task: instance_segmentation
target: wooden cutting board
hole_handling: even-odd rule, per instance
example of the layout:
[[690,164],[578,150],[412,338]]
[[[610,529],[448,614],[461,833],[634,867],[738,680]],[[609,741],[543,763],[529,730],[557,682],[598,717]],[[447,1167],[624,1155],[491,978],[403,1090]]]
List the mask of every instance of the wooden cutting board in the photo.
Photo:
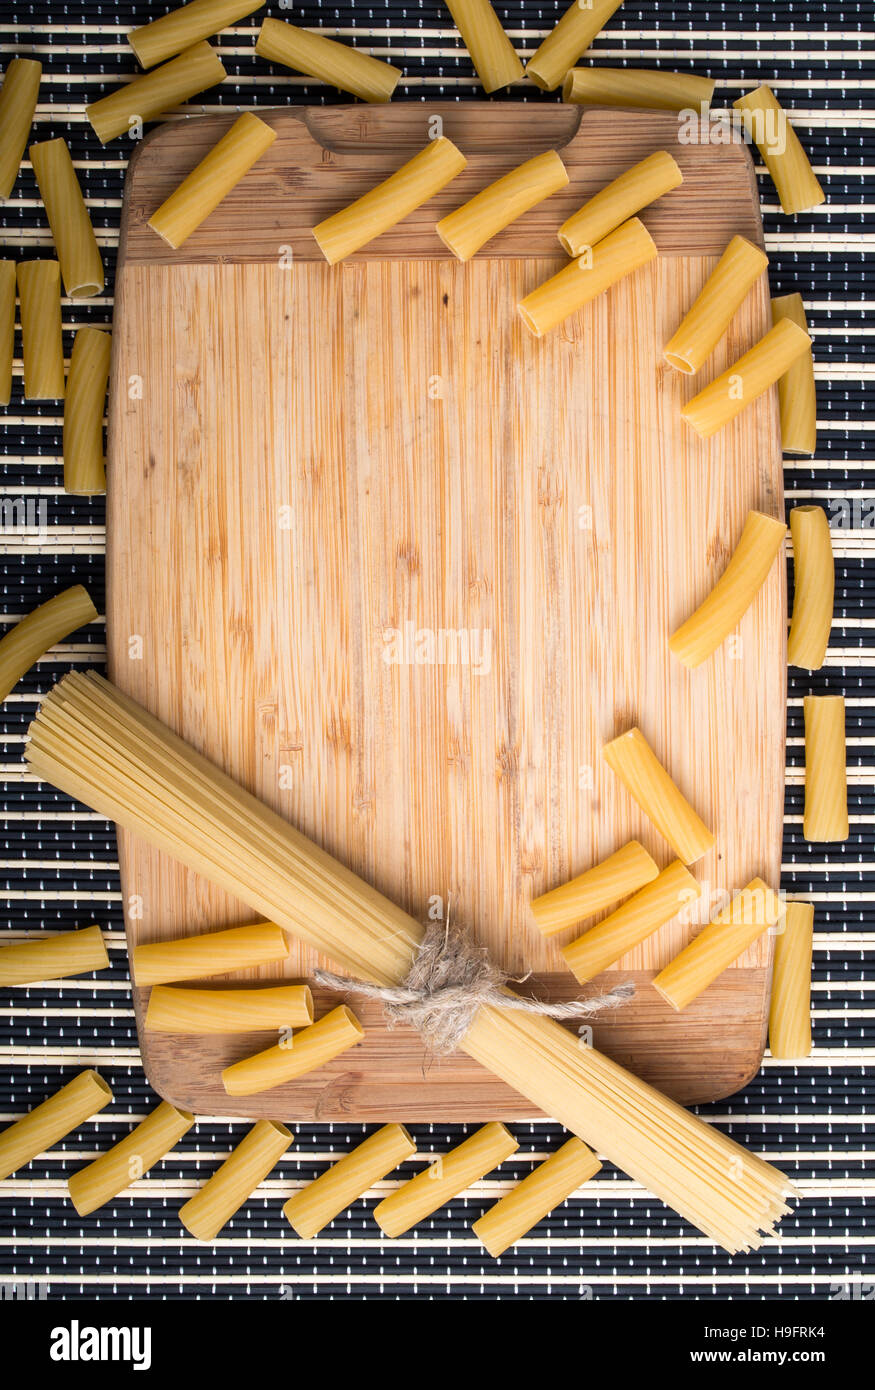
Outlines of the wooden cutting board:
[[[549,104],[453,103],[265,112],[279,136],[266,157],[178,253],[148,229],[145,219],[227,128],[231,117],[168,123],[143,143],[128,171],[117,291],[109,443],[108,641],[111,678],[263,799],[415,915],[450,904],[514,975],[534,971],[533,987],[568,998],[577,986],[528,919],[529,898],[591,865],[634,834],[665,864],[672,856],[601,760],[602,743],[637,722],[717,836],[717,848],[694,869],[715,897],[757,875],[780,881],[785,719],[785,575],[779,564],[742,624],[740,641],[691,674],[668,656],[667,637],[719,577],[750,507],[781,515],[782,479],[776,403],[771,392],[708,444],[681,423],[682,403],[769,327],[766,279],[749,295],[705,373],[695,383],[664,367],[660,352],[733,232],[763,243],[752,165],[743,145],[679,144],[674,115],[589,111]],[[143,1034],[144,991],[134,990],[145,1069],[158,1092],[195,1111],[299,1119],[515,1119],[533,1107],[463,1056],[427,1066],[413,1031],[387,1031],[374,1007],[361,1008],[367,1041],[319,1073],[245,1101],[224,1096],[221,1067],[275,1041],[267,1035],[209,1039]],[[764,1044],[771,942],[764,939],[680,1018],[649,987],[652,976],[689,938],[701,916],[668,925],[599,981],[636,980],[636,1000],[596,1024],[596,1044],[685,1102],[719,1097],[738,1089],[758,1068]],[[554,237],[559,223],[612,176],[660,147],[677,155],[685,183],[643,214],[661,256],[540,342],[530,337],[513,309],[518,299],[565,262]],[[466,172],[432,202],[341,267],[324,264],[309,228],[390,173],[434,133],[436,118],[470,158]],[[250,911],[124,831],[118,837],[130,944],[252,920]],[[516,222],[468,266],[451,260],[432,229],[437,218],[526,157],[559,147],[571,186]],[[296,943],[285,974],[304,978],[314,962]]]

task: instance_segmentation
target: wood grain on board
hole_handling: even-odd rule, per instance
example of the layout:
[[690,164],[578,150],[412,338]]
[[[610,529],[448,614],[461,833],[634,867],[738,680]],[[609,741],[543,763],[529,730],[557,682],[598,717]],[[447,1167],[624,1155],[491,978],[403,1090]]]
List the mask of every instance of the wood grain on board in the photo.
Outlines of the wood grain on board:
[[[109,443],[108,635],[111,678],[267,802],[415,915],[447,901],[514,975],[535,970],[541,992],[567,998],[576,985],[552,944],[528,920],[530,897],[573,876],[635,834],[664,865],[672,855],[607,769],[598,751],[606,740],[637,722],[717,836],[717,848],[694,867],[709,903],[758,874],[777,885],[780,871],[785,709],[785,574],[777,564],[734,640],[694,673],[670,659],[666,638],[719,577],[750,507],[782,515],[781,459],[775,396],[770,392],[709,443],[700,441],[679,418],[683,402],[769,328],[766,279],[751,292],[704,372],[693,381],[666,368],[660,352],[733,232],[763,243],[751,163],[743,145],[678,145],[676,117],[516,103],[272,111],[279,137],[267,155],[178,253],[149,231],[144,219],[229,124],[224,117],[169,123],[145,142],[128,173],[116,307]],[[202,1039],[142,1033],[143,992],[135,991],[145,1069],[158,1091],[197,1111],[285,1118],[509,1119],[531,1115],[532,1106],[461,1055],[427,1067],[415,1033],[387,1030],[369,1007],[367,1041],[319,1073],[248,1100],[223,1096],[220,1066],[272,1041],[269,1037]],[[596,1044],[684,1101],[734,1092],[759,1065],[765,1033],[771,941],[762,940],[683,1016],[673,1015],[648,982],[693,933],[703,910],[665,927],[598,981],[637,980],[635,1001],[595,1024]],[[685,172],[685,184],[642,214],[663,254],[539,342],[515,314],[516,301],[565,262],[554,237],[560,221],[606,180],[656,148],[671,148]],[[322,263],[308,228],[380,179],[425,142],[432,114],[471,157],[467,171],[431,203],[342,266]],[[248,909],[124,831],[118,836],[131,943],[250,920]],[[526,155],[559,146],[572,182],[461,267],[433,234],[434,220]],[[303,978],[314,961],[295,943],[285,974]]]

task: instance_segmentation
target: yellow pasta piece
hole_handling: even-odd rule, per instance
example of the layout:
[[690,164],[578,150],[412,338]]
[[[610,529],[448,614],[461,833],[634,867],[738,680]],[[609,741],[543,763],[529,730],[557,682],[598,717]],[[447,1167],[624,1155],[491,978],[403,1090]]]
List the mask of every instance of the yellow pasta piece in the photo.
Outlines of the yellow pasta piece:
[[794,567],[794,605],[788,641],[787,658],[789,664],[811,670],[821,669],[824,661],[830,637],[834,603],[835,572],[830,527],[825,511],[820,506],[802,506],[791,509],[790,520]]
[[252,113],[248,112],[241,115],[226,133],[149,219],[148,223],[172,248],[178,248],[202,224],[276,139],[276,131]]
[[489,0],[447,0],[447,6],[458,29],[485,91],[490,93],[510,85],[523,77],[524,67]]
[[340,42],[272,18],[266,18],[262,24],[255,47],[256,53],[263,58],[289,67],[369,102],[389,102],[402,74],[402,70]]
[[461,262],[467,261],[490,239],[527,211],[568,183],[568,174],[558,154],[552,150],[531,159],[485,188],[466,203],[436,223],[437,235]]
[[0,641],[0,701],[4,701],[18,681],[48,650],[73,632],[95,620],[99,616],[84,586],[76,585],[54,596],[22,618]]
[[37,103],[42,67],[40,61],[24,58],[11,58],[8,63],[0,90],[0,199],[9,199],[17,177]]
[[845,702],[843,696],[806,696],[803,701],[805,733],[805,795],[803,834],[806,841],[821,843],[845,841],[849,833],[847,802],[846,744],[845,737]]
[[825,195],[812,169],[807,156],[786,114],[768,86],[764,85],[735,101],[733,105],[741,113],[745,130],[757,145],[776,188],[783,212],[793,214],[812,209],[825,201]]
[[51,1148],[69,1133],[105,1107],[113,1098],[110,1088],[100,1075],[91,1069],[82,1072],[47,1100],[0,1132],[0,1181],[4,1179],[46,1150]]
[[563,248],[571,257],[578,257],[601,241],[611,232],[640,210],[683,182],[681,170],[672,156],[665,150],[656,152],[633,166],[598,192],[560,226],[558,235]]
[[291,1131],[276,1121],[262,1120],[255,1124],[224,1162],[192,1198],[183,1204],[178,1213],[181,1223],[196,1239],[208,1242],[213,1240],[272,1170],[294,1140]]
[[[812,349],[797,358],[778,382],[782,444],[783,452],[793,454],[814,454],[816,447],[816,392]],[[807,334],[808,328],[802,297],[798,292],[784,296],[773,298],[771,302],[773,324],[785,318],[790,319]]]
[[682,1011],[767,930],[774,927],[784,912],[784,906],[780,897],[759,878],[755,878],[747,886],[734,896],[730,902],[654,979],[653,986],[676,1011]]
[[561,84],[569,71],[583,54],[620,5],[623,0],[591,0],[585,4],[572,0],[570,6],[527,64],[526,74],[540,89],[553,90]]
[[284,1214],[299,1238],[311,1240],[327,1225],[403,1162],[416,1154],[416,1144],[402,1125],[393,1123],[384,1126],[287,1201],[283,1208]]
[[139,987],[156,985],[217,975],[285,959],[290,948],[288,939],[282,928],[272,922],[261,922],[248,925],[181,938],[136,944],[130,956],[134,982]]
[[526,326],[536,337],[540,337],[623,278],[656,258],[658,249],[640,219],[632,218],[607,236],[581,258],[572,262],[521,300],[516,306]]
[[111,355],[111,339],[109,333],[85,325],[77,331],[71,355],[65,400],[63,435],[64,485],[66,493],[78,495],[103,494],[106,489],[105,463],[103,445],[103,423]]
[[783,1059],[803,1059],[811,1054],[811,986],[814,907],[806,903],[789,903],[787,907],[782,931],[776,937],[769,1021],[769,1044],[772,1057]]
[[[401,984],[423,938],[423,925],[314,843],[97,673],[70,673],[55,684],[30,727],[24,756],[30,772],[123,826],[219,888],[277,922],[346,973],[380,984]],[[610,1160],[730,1253],[758,1247],[789,1209],[786,1198],[796,1191],[785,1175],[580,1040],[554,1019],[483,1005],[460,1043],[461,1050]]]
[[683,864],[689,866],[707,853],[715,843],[715,838],[675,784],[652,750],[640,729],[634,727],[607,744],[602,750],[605,760],[627,789],[632,797],[672,847]]
[[129,130],[132,123],[144,123],[166,113],[195,95],[223,81],[227,73],[218,55],[207,42],[202,40],[161,66],[137,78],[87,106],[86,115],[100,141],[104,144]]
[[108,968],[110,963],[100,928],[96,924],[88,927],[51,935],[40,939],[0,947],[0,986],[22,985],[67,977]]
[[519,1148],[518,1142],[503,1124],[491,1121],[450,1152],[437,1158],[430,1166],[402,1185],[379,1203],[374,1210],[374,1218],[386,1236],[393,1238],[403,1234],[490,1172]]
[[508,1194],[502,1198],[472,1225],[472,1230],[492,1257],[497,1258],[598,1172],[603,1167],[592,1151],[577,1138],[571,1138],[547,1159],[539,1165]]
[[16,295],[16,270],[14,260],[0,260],[0,406],[8,406],[11,397],[14,348],[15,301]]
[[294,1079],[319,1068],[361,1041],[365,1033],[358,1019],[346,1005],[340,1005],[315,1023],[268,1049],[227,1067],[222,1073],[222,1080],[227,1094],[235,1096],[256,1094]]
[[612,903],[630,895],[658,876],[659,870],[654,860],[637,840],[632,840],[603,861],[568,882],[533,900],[530,906],[535,922],[543,935],[550,936],[604,909]]
[[779,380],[796,360],[809,349],[811,338],[788,318],[773,326],[759,342],[688,402],[681,412],[682,418],[690,424],[702,438],[708,438],[733,420],[745,407],[750,405]]
[[679,73],[653,69],[582,67],[567,72],[563,84],[563,100],[570,103],[627,108],[634,107],[675,111],[693,110],[698,113],[707,113],[716,84],[714,80],[689,73]]
[[351,204],[314,227],[313,234],[327,261],[332,265],[338,263],[399,222],[416,208],[427,201],[464,169],[467,162],[460,150],[445,136],[435,139],[391,176]]
[[25,399],[63,399],[65,392],[60,287],[60,269],[57,261],[45,259],[22,262],[16,266],[20,308]]
[[141,66],[148,69],[183,51],[201,40],[209,38],[263,7],[264,0],[193,0],[189,3],[129,32],[127,38]]
[[66,142],[59,138],[33,144],[29,147],[29,154],[52,232],[66,293],[70,298],[86,298],[100,293],[104,287],[104,273],[102,261],[91,221]]
[[561,953],[568,967],[581,984],[591,980],[677,915],[686,905],[700,896],[702,887],[679,860],[675,860],[664,869],[655,880],[647,884],[602,921],[561,949]]
[[748,513],[740,538],[726,569],[707,597],[670,638],[669,647],[673,654],[689,668],[695,668],[711,656],[737,626],[762,588],[777,556],[781,550],[787,528],[783,522],[755,510]]
[[301,985],[229,989],[189,989],[158,984],[151,989],[144,1027],[149,1031],[203,1034],[273,1031],[306,1027],[313,1022],[313,1000],[309,986]]
[[88,1215],[124,1191],[170,1152],[194,1123],[194,1115],[163,1100],[155,1109],[122,1140],[107,1152],[72,1175],[68,1181],[68,1194],[80,1217]]
[[686,374],[696,373],[710,355],[725,332],[734,314],[768,265],[766,253],[744,237],[736,235],[730,241],[700,293],[664,349],[664,357],[671,367]]

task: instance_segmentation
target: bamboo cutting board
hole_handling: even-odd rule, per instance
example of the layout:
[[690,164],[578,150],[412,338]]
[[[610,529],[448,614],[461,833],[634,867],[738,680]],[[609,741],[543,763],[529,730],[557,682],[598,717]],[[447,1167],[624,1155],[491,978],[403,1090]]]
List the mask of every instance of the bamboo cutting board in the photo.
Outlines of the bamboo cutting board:
[[[169,123],[144,142],[128,172],[116,306],[109,440],[108,634],[111,678],[264,800],[415,915],[444,910],[470,925],[508,969],[554,997],[572,997],[576,984],[527,917],[530,897],[568,879],[636,835],[663,866],[672,856],[606,768],[600,746],[637,722],[717,836],[717,848],[694,868],[711,901],[757,874],[777,885],[780,875],[785,703],[785,576],[777,565],[733,642],[693,674],[668,657],[667,638],[719,576],[751,506],[782,515],[781,459],[774,392],[705,444],[680,421],[682,403],[770,326],[765,278],[748,297],[706,372],[694,383],[664,367],[660,352],[733,232],[763,243],[752,165],[743,145],[678,144],[676,117],[529,104],[452,104],[279,110],[266,114],[279,136],[265,158],[178,253],[145,226],[147,217],[228,126],[231,117]],[[427,1067],[413,1031],[386,1031],[375,1008],[355,1005],[368,1029],[365,1042],[323,1070],[259,1097],[229,1100],[220,1083],[221,1067],[276,1040],[264,1035],[210,1039],[142,1033],[145,991],[134,990],[144,1065],[157,1091],[191,1110],[293,1119],[515,1119],[533,1107],[461,1055]],[[693,933],[702,914],[666,926],[598,982],[636,981],[636,1000],[595,1024],[595,1043],[684,1102],[720,1097],[739,1088],[758,1067],[764,1044],[771,942],[762,940],[682,1016],[673,1015],[648,982]],[[554,236],[560,222],[608,179],[659,147],[677,155],[685,183],[643,214],[661,256],[540,342],[528,336],[514,303],[564,262]],[[324,264],[309,228],[392,171],[433,134],[435,118],[470,157],[467,171],[428,205],[340,267]],[[118,836],[130,944],[252,920],[249,910],[123,831]],[[517,222],[466,267],[450,259],[432,229],[437,218],[527,156],[560,147],[571,185]],[[304,978],[314,962],[296,943],[285,974]]]

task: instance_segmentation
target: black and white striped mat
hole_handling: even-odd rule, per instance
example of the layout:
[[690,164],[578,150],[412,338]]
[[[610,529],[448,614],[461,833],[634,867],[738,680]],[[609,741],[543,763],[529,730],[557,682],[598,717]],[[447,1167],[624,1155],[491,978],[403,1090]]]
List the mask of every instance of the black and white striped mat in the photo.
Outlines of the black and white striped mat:
[[[187,1237],[175,1210],[244,1131],[245,1125],[202,1118],[168,1159],[124,1196],[85,1221],[77,1217],[63,1186],[70,1169],[104,1149],[150,1107],[132,1016],[112,827],[28,778],[21,766],[22,740],[40,694],[63,672],[104,658],[102,622],[51,653],[2,706],[5,743],[0,883],[6,906],[0,939],[99,921],[107,928],[113,969],[97,977],[4,992],[0,1004],[0,1126],[32,1107],[84,1065],[97,1066],[112,1083],[116,1103],[62,1145],[0,1185],[0,1287],[22,1281],[51,1298],[412,1298],[817,1299],[873,1297],[866,1258],[875,1241],[866,1226],[868,1128],[866,1067],[875,1033],[875,711],[875,474],[870,460],[875,412],[866,412],[870,341],[863,256],[875,237],[867,195],[875,165],[875,17],[870,6],[825,0],[736,0],[736,4],[627,0],[591,50],[597,61],[707,72],[719,80],[714,105],[725,105],[746,88],[767,80],[792,113],[829,200],[812,213],[785,219],[761,170],[761,188],[773,294],[802,290],[815,338],[819,446],[815,460],[786,461],[787,505],[817,501],[834,515],[837,574],[835,620],[827,664],[810,679],[791,672],[783,886],[816,904],[813,1056],[796,1067],[769,1060],[745,1091],[702,1112],[797,1179],[805,1198],[774,1240],[752,1256],[730,1259],[610,1166],[498,1263],[486,1256],[469,1229],[472,1220],[559,1139],[550,1124],[517,1125],[520,1152],[502,1169],[405,1238],[384,1243],[369,1213],[373,1202],[359,1203],[310,1245],[291,1237],[279,1200],[360,1139],[361,1126],[303,1127],[277,1169],[211,1247]],[[101,147],[85,119],[83,105],[137,69],[124,33],[172,6],[164,0],[0,0],[0,69],[15,54],[40,57],[45,70],[36,120],[39,139],[61,134],[70,141],[109,271],[106,296],[64,307],[65,345],[82,323],[110,326],[113,266],[128,140]],[[7,624],[64,586],[81,581],[103,606],[104,501],[66,496],[61,486],[61,413],[54,405],[22,401],[19,356],[12,405],[0,418],[2,606]],[[230,78],[191,110],[330,101],[337,96],[303,78],[279,78],[253,55],[254,35],[265,12],[346,37],[405,68],[397,99],[476,98],[482,95],[444,7],[436,0],[335,5],[268,0],[267,7],[217,40]],[[851,837],[843,847],[807,846],[801,836],[801,696],[809,691],[847,695]],[[26,165],[10,200],[0,207],[1,255],[14,258],[52,245],[30,166]],[[565,0],[499,0],[497,7],[522,56],[531,52],[565,6]],[[461,1130],[416,1128],[421,1151],[446,1149]]]

